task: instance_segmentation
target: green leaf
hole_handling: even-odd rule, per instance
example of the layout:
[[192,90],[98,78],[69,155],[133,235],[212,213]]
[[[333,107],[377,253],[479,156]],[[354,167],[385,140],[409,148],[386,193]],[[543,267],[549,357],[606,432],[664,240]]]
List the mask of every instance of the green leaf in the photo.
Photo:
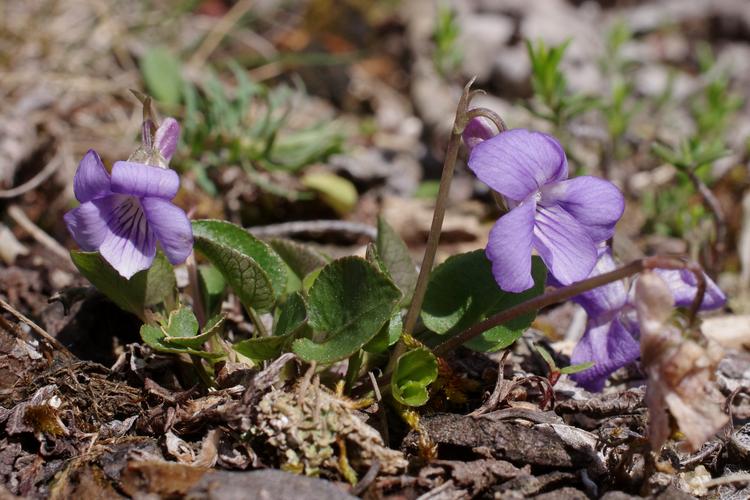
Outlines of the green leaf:
[[180,307],[180,308],[170,313],[167,323],[164,328],[166,335],[171,338],[193,337],[198,333],[199,327],[198,321],[192,311],[186,307]]
[[363,347],[364,350],[371,353],[381,353],[386,351],[389,347],[393,345],[399,340],[403,330],[403,323],[400,311],[397,311],[391,318],[388,323],[385,324],[374,338]]
[[284,292],[287,284],[286,267],[283,260],[268,245],[254,237],[243,229],[230,223],[216,220],[199,220],[192,223],[196,249],[206,256],[222,274],[245,306],[261,311],[270,310],[278,296]]
[[275,336],[284,336],[295,332],[306,322],[307,316],[306,306],[303,297],[298,291],[289,296],[284,304],[279,308],[281,311],[278,318],[275,322],[273,332]]
[[274,249],[300,281],[302,280],[313,271],[322,267],[328,263],[330,259],[310,246],[301,244],[291,240],[283,239],[271,239],[269,242],[270,246]]
[[376,241],[376,246],[378,255],[387,268],[391,278],[403,294],[403,301],[406,302],[410,301],[416,285],[418,275],[416,268],[406,245],[402,239],[382,217],[378,217],[378,229]]
[[345,215],[351,212],[356,205],[358,198],[358,194],[356,188],[350,181],[330,172],[314,172],[303,175],[301,181],[304,186],[317,192],[323,201],[341,215]]
[[[521,293],[511,293],[502,291],[494,280],[490,264],[482,249],[471,252],[451,257],[433,271],[429,281],[421,317],[426,327],[437,334],[446,335],[453,335],[490,316],[543,293],[546,276],[546,268],[539,257],[532,257],[532,274],[535,286]],[[505,348],[519,338],[530,325],[536,313],[530,313],[493,328],[465,344],[472,349],[484,352]]]
[[560,373],[565,374],[572,374],[581,372],[590,368],[595,365],[595,362],[592,361],[583,363],[580,364],[572,365],[559,369]]
[[547,350],[542,347],[538,345],[534,344],[534,348],[540,355],[551,370],[556,370],[557,367],[551,355]]
[[281,353],[288,340],[287,336],[270,336],[243,340],[234,344],[233,349],[242,355],[254,361],[264,361],[277,358]]
[[293,345],[293,351],[305,360],[331,363],[348,357],[370,341],[391,317],[401,294],[395,285],[372,265],[363,259],[356,257],[346,257],[332,262],[323,268],[311,288],[309,294],[309,323],[315,333],[326,335],[322,343],[306,338],[297,339]]
[[[225,315],[218,315],[214,316],[207,321],[201,333],[196,335],[197,331],[197,321],[190,311],[190,316],[194,322],[195,329],[192,335],[174,335],[177,331],[172,330],[176,327],[171,326],[172,322],[170,321],[170,326],[165,329],[166,336],[164,340],[168,343],[193,348],[200,349],[203,344],[216,334],[217,334],[223,325],[225,319]],[[193,326],[191,319],[187,318],[181,321],[184,321],[183,332],[188,332],[188,325],[191,330]],[[189,310],[183,307],[184,310]],[[170,314],[170,320],[172,319]]]
[[274,335],[269,337],[263,337],[243,340],[233,345],[234,349],[239,353],[255,361],[262,361],[274,359],[285,351],[307,322],[307,315],[305,303],[301,293],[295,292],[289,296],[284,304],[279,307],[280,313],[274,325]]
[[143,341],[154,349],[162,352],[190,354],[212,359],[221,357],[222,354],[203,351],[200,346],[217,332],[224,319],[221,315],[209,320],[203,333],[198,336],[199,324],[192,311],[186,307],[182,307],[171,312],[166,323],[160,327],[153,325],[143,325],[140,330]]
[[309,291],[318,277],[321,272],[325,267],[321,267],[316,269],[311,272],[303,279],[302,284],[302,289],[305,291]]
[[201,289],[207,311],[215,311],[221,304],[222,299],[225,293],[227,283],[220,271],[215,267],[209,264],[198,266],[198,272]]
[[162,253],[158,252],[150,268],[137,273],[128,280],[122,276],[96,252],[71,251],[71,259],[82,275],[88,279],[98,290],[109,298],[121,308],[134,314],[143,319],[145,307],[155,305],[173,297],[176,289],[176,282],[173,267]]
[[428,386],[438,378],[438,365],[435,357],[427,348],[418,348],[401,355],[397,361],[391,380],[392,394],[397,401],[405,405],[413,407],[424,405],[429,399]]
[[165,47],[154,47],[148,49],[140,61],[140,67],[147,89],[158,101],[171,105],[176,105],[180,103],[183,84],[180,61]]

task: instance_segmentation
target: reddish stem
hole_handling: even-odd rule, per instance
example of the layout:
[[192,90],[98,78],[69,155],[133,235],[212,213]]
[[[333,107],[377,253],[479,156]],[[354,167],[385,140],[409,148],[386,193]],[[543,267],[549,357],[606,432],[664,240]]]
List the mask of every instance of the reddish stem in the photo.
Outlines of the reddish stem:
[[484,332],[494,327],[508,322],[520,316],[540,310],[544,307],[570,299],[587,291],[650,269],[688,269],[695,275],[697,283],[697,293],[688,311],[689,325],[693,326],[706,289],[706,283],[701,266],[678,257],[664,256],[652,256],[633,261],[615,270],[577,282],[565,287],[552,290],[494,315],[472,326],[439,345],[432,352],[437,356],[444,356]]

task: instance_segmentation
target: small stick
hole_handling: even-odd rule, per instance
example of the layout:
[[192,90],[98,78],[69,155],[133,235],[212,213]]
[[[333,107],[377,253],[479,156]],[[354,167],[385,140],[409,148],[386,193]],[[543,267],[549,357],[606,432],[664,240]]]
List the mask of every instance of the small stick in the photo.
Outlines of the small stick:
[[68,251],[59,243],[40,228],[32,221],[28,218],[22,209],[16,205],[10,205],[7,209],[7,213],[17,224],[34,238],[38,242],[44,246],[57,256],[66,262],[71,269],[76,269],[71,260]]
[[11,199],[22,195],[36,188],[56,172],[63,163],[62,158],[57,155],[49,161],[46,166],[31,179],[22,185],[6,190],[0,190],[0,199]]
[[736,473],[725,476],[709,480],[703,483],[702,486],[706,488],[712,488],[718,486],[727,485],[737,483],[750,483],[750,473]]
[[189,61],[187,66],[193,70],[199,70],[205,63],[208,58],[219,45],[227,34],[242,17],[249,11],[253,4],[253,0],[241,0],[233,5],[229,11],[216,23],[205,37],[196,51]]
[[67,357],[75,360],[76,356],[72,352],[55,338],[48,333],[42,328],[30,319],[14,308],[4,300],[0,299],[0,306],[14,316],[20,321],[26,324],[54,348],[58,350]]
[[328,233],[335,232],[367,237],[371,240],[375,240],[377,235],[377,230],[373,226],[366,224],[340,220],[312,220],[308,221],[295,221],[283,223],[260,226],[254,226],[247,229],[252,235],[260,238],[284,236],[301,233]]

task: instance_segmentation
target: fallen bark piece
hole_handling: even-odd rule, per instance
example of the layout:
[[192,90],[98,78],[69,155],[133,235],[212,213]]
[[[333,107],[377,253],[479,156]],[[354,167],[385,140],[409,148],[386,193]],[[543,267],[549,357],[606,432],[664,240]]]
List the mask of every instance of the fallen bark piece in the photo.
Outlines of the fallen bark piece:
[[135,497],[151,494],[159,495],[164,498],[179,495],[185,495],[203,476],[210,469],[203,467],[199,467],[163,461],[130,461],[122,473],[121,484],[122,490],[130,496]]
[[[441,457],[448,460],[450,451],[457,452],[475,452],[479,447],[490,451],[493,457],[512,462],[551,467],[580,469],[591,465],[597,455],[594,450],[583,450],[578,446],[571,446],[552,428],[547,424],[540,426],[531,426],[511,421],[500,421],[476,418],[454,414],[436,414],[423,417],[421,421],[422,429],[437,446]],[[416,453],[418,446],[418,434],[412,431],[404,440],[402,447],[405,451]]]
[[457,486],[467,488],[472,496],[478,495],[494,485],[522,475],[530,474],[529,467],[519,468],[506,461],[491,459],[482,459],[473,461],[447,460],[439,460],[432,463],[432,465],[450,469],[449,476]]
[[318,479],[293,474],[277,470],[268,469],[246,472],[213,471],[204,475],[187,493],[186,500],[242,500],[250,498],[265,499],[277,499],[310,498],[333,500],[349,500],[357,498],[346,493],[330,482]]

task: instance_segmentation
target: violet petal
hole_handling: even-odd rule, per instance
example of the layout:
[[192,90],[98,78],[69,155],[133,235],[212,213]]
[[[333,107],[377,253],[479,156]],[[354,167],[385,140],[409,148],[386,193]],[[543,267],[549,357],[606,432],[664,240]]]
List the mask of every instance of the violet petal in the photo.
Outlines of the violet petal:
[[127,279],[131,278],[136,272],[149,268],[154,259],[156,251],[156,238],[148,223],[145,215],[136,197],[120,195],[111,197],[111,212],[108,222],[109,232],[99,248],[100,253],[105,260],[110,263],[117,272]]
[[110,187],[110,176],[98,154],[93,149],[88,151],[80,162],[74,177],[74,193],[79,202],[83,203],[111,194]]
[[119,161],[114,164],[112,171],[112,192],[140,197],[154,196],[170,200],[176,195],[179,188],[179,178],[177,173],[173,170],[133,162]]
[[470,120],[467,124],[462,134],[463,141],[470,150],[472,149],[481,142],[492,137],[496,134],[492,128],[487,124],[485,120],[480,117],[477,117]]
[[[690,307],[697,291],[697,281],[694,274],[689,270],[685,269],[675,270],[656,269],[655,271],[667,284],[674,297],[674,305],[677,307]],[[699,310],[710,310],[722,307],[726,302],[726,296],[712,279],[704,273],[704,277],[706,281],[706,291]]]
[[170,117],[165,119],[163,123],[158,128],[155,135],[154,146],[160,153],[164,159],[168,162],[170,161],[178,145],[180,133],[180,125],[175,119]]
[[[599,316],[606,313],[620,310],[625,306],[628,300],[628,292],[624,280],[618,280],[583,293],[573,298],[573,301],[581,305],[587,313],[590,318]],[[598,250],[599,256],[593,270],[588,277],[594,277],[615,270],[617,266],[612,256],[611,248],[603,247]]]
[[571,365],[593,361],[595,365],[590,368],[570,376],[580,385],[590,391],[601,391],[608,377],[618,369],[627,365],[636,360],[640,355],[640,345],[622,325],[616,317],[613,321],[607,321],[600,323],[590,322],[585,333],[574,349],[571,358]]
[[172,264],[178,264],[184,262],[191,252],[193,245],[192,227],[184,211],[170,202],[160,198],[150,197],[141,199],[141,204],[148,220],[149,225],[155,234],[166,256]]
[[533,132],[523,129],[513,129],[499,134],[481,142],[472,149],[468,163],[469,167],[480,180],[497,192],[509,199],[517,202],[525,199],[544,185],[567,177],[567,161],[563,150],[559,143],[549,135],[538,132]]
[[616,223],[621,217],[624,211],[624,198],[620,190],[612,183],[603,179],[589,176],[583,176],[563,181],[545,186],[542,190],[541,205],[548,205],[557,204],[563,208],[584,226],[595,243],[607,240],[613,236]]
[[597,248],[584,227],[572,216],[559,206],[538,207],[535,220],[533,244],[550,272],[559,283],[566,285],[582,280],[589,276],[597,261]]
[[108,198],[102,198],[95,200],[82,203],[81,205],[67,212],[63,217],[68,230],[73,238],[84,251],[93,251],[97,250],[109,232],[107,225],[107,221],[111,213],[111,205],[108,201]]
[[494,278],[502,290],[510,292],[521,292],[533,286],[534,282],[531,273],[531,256],[535,209],[536,204],[533,197],[523,202],[499,219],[495,224],[490,232],[486,249],[486,255],[492,263],[492,270]]

